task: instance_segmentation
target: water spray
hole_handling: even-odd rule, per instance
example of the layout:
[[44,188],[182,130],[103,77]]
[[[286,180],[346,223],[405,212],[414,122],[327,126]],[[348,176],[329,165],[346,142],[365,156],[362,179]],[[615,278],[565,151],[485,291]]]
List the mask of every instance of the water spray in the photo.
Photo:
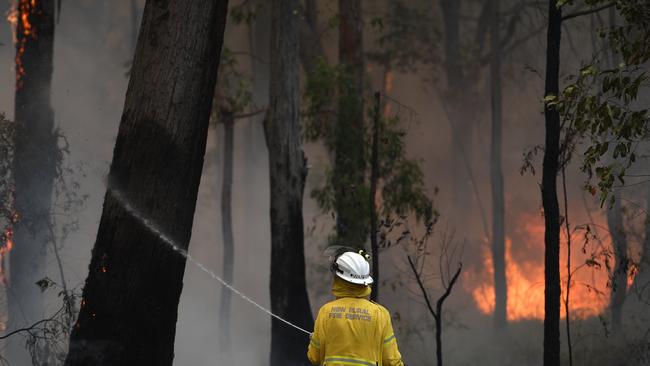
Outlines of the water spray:
[[177,245],[175,241],[165,234],[161,228],[134,208],[119,190],[113,187],[108,187],[111,194],[123,208],[124,210],[174,251],[182,256],[187,260],[209,275],[223,286],[229,290],[254,306],[261,311],[282,322],[306,334],[311,336],[312,332],[306,330],[273,313],[240,291],[202,264],[196,260],[184,249]]

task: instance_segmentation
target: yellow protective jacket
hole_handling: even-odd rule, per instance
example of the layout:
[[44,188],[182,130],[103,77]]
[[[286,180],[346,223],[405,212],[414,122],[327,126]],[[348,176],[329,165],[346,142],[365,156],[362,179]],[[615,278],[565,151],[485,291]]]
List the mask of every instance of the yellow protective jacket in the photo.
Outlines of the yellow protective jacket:
[[391,322],[391,318],[387,309],[382,306],[367,299],[371,291],[370,286],[356,285],[335,277],[332,291],[337,299],[322,306],[315,321],[314,331],[308,347],[308,359],[314,365],[341,366],[403,366]]

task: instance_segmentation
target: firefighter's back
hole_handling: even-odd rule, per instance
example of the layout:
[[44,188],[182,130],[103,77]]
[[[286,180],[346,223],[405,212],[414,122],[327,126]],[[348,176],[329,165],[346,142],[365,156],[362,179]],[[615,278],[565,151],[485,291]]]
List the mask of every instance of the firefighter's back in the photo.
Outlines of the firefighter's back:
[[319,317],[323,322],[321,341],[321,348],[323,364],[328,366],[343,365],[373,365],[382,364],[382,347],[387,326],[388,312],[382,306],[362,298],[350,298],[346,297],[329,302],[322,307],[319,313]]

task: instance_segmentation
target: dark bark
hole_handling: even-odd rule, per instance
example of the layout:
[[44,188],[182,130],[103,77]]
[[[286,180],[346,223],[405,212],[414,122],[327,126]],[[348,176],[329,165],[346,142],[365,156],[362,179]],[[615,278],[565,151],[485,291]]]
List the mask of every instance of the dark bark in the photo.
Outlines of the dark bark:
[[53,241],[50,232],[50,222],[52,190],[56,175],[56,166],[60,158],[60,153],[57,146],[57,133],[54,127],[54,114],[50,102],[50,96],[53,67],[53,50],[55,23],[55,0],[39,0],[33,1],[19,1],[18,8],[16,34],[16,66],[15,119],[16,127],[13,169],[15,188],[15,209],[20,218],[14,228],[14,247],[10,254],[10,279],[8,296],[9,323],[11,328],[22,326],[41,319],[44,311],[42,294],[35,282],[45,277],[47,246]]
[[[272,4],[271,59],[270,103],[265,128],[267,145],[269,150],[271,241],[271,260],[270,293],[271,310],[276,314],[303,328],[311,328],[313,321],[306,287],[304,246],[304,233],[302,207],[305,182],[307,172],[305,157],[302,150],[299,114],[299,102],[300,98],[299,79],[298,18],[293,12],[298,8],[298,0],[274,0]],[[307,365],[305,350],[309,341],[308,337],[273,317],[271,325],[271,346],[270,365],[277,366]]]
[[611,235],[613,247],[615,263],[611,277],[612,284],[609,308],[611,313],[612,327],[612,331],[616,333],[621,330],[621,321],[623,306],[626,299],[627,287],[627,276],[629,261],[627,250],[627,239],[624,227],[623,214],[621,203],[622,198],[619,191],[614,191],[615,202],[607,211],[607,218],[608,228]]
[[[222,226],[223,248],[222,267],[223,279],[228,283],[233,283],[234,261],[234,245],[232,215],[232,192],[233,170],[234,130],[234,120],[232,112],[228,111],[221,111],[221,120],[224,126],[223,166],[222,179],[221,206]],[[220,302],[220,345],[223,351],[229,351],[231,343],[230,340],[230,313],[232,293],[229,289],[222,287]]]
[[339,89],[339,98],[338,115],[336,123],[334,181],[337,238],[340,244],[351,246],[363,246],[368,236],[368,217],[363,189],[365,176],[364,141],[364,113],[363,90],[364,67],[363,56],[361,0],[339,0],[339,62],[343,69],[343,77]]
[[377,301],[379,290],[379,261],[378,230],[378,222],[376,202],[375,203],[379,171],[378,151],[380,127],[380,110],[381,94],[377,91],[374,96],[373,127],[373,136],[371,158],[370,197],[369,195],[370,219],[370,237],[372,257],[372,277],[374,281],[373,290],[371,294],[371,300]]
[[502,328],[506,326],[507,318],[507,292],[505,268],[505,244],[504,221],[505,216],[504,199],[504,182],[501,164],[502,148],[502,105],[501,82],[501,46],[499,32],[499,0],[491,0],[490,43],[491,50],[490,75],[492,125],[491,136],[490,173],[492,196],[492,255],[494,270],[494,280],[495,300],[494,320],[497,328]]
[[180,249],[188,249],[199,182],[201,175],[209,120],[226,17],[227,0],[177,0],[173,1],[147,1],[113,157],[101,220],[85,286],[78,320],[73,330],[66,365],[172,365],[178,304],[186,260],[167,244],[172,240]]
[[[560,362],[559,316],[560,312],[560,271],[559,267],[560,243],[560,217],[557,193],[557,178],[559,166],[559,147],[561,130],[559,112],[555,107],[545,104],[544,110],[546,131],[542,179],[542,199],[545,222],[545,314],[544,323],[543,362],[544,366],[559,366]],[[556,0],[549,0],[549,8],[547,39],[545,96],[558,96],[559,89],[560,46],[561,38],[561,22],[562,14]]]

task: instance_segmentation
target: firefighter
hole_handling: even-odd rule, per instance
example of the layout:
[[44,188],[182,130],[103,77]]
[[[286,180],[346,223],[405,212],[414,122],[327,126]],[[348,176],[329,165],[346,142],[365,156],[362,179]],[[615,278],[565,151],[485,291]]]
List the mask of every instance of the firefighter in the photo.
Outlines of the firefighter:
[[370,275],[370,266],[366,257],[358,252],[346,251],[333,259],[331,269],[334,274],[333,279],[332,292],[336,299],[322,306],[315,321],[314,330],[308,348],[308,359],[314,365],[337,366],[341,365],[368,366],[403,366],[391,322],[390,314],[386,308],[369,300],[373,280]]

